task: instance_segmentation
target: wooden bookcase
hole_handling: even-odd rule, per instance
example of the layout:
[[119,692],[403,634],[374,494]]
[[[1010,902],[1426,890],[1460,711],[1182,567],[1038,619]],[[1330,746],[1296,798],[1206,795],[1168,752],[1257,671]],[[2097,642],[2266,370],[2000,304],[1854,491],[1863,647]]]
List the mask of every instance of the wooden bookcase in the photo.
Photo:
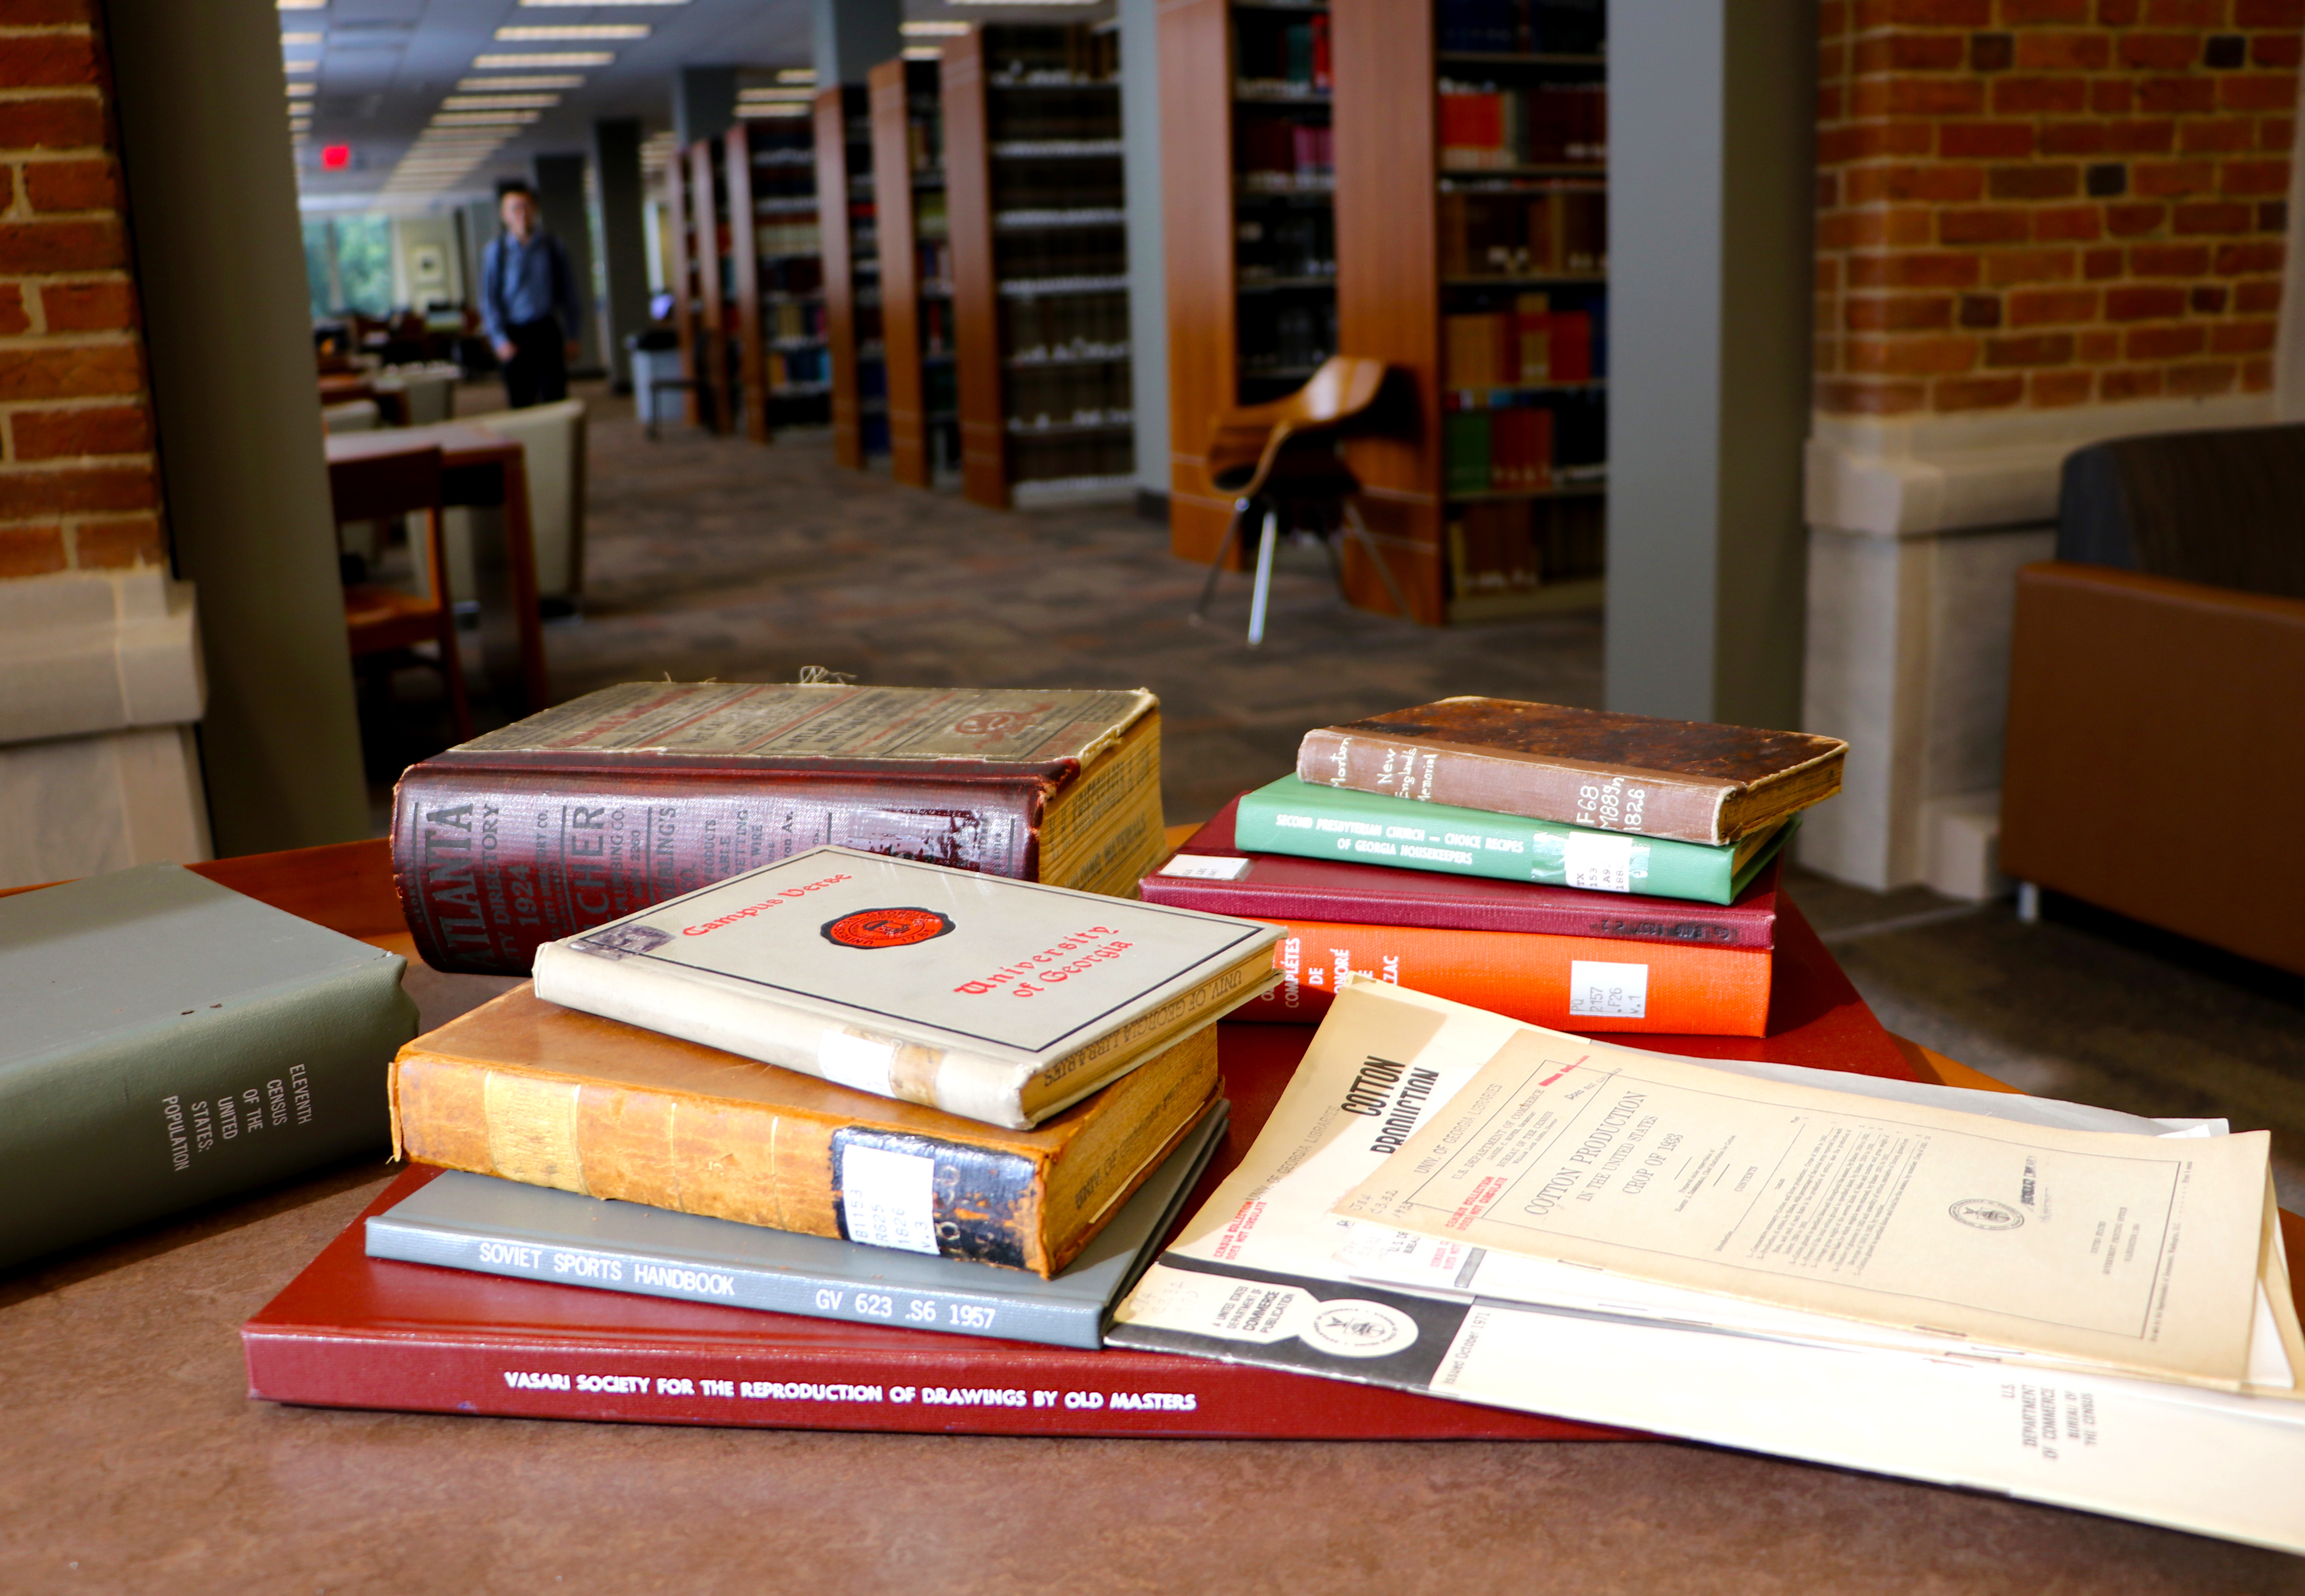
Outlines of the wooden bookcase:
[[727,274],[723,291],[727,334],[735,347],[732,361],[738,399],[731,424],[741,423],[747,437],[762,444],[770,440],[766,361],[761,342],[759,263],[753,246],[753,229],[748,223],[755,209],[753,174],[755,137],[750,125],[738,122],[721,138],[727,242]]
[[685,170],[685,203],[688,279],[680,316],[687,344],[687,374],[695,384],[696,420],[717,433],[729,430],[741,388],[733,380],[728,302],[732,272],[720,140],[707,139],[692,145],[680,164]]
[[1338,345],[1331,130],[1328,5],[1301,0],[1171,0],[1160,13],[1164,250],[1169,294],[1171,543],[1179,556],[1206,562],[1219,548],[1232,506],[1207,485],[1204,452],[1212,416],[1231,405],[1277,398],[1298,387]]
[[1117,30],[1109,25],[985,24],[946,44],[940,67],[948,207],[952,250],[963,493],[992,507],[1133,489],[1133,418],[1129,407],[1127,268]]
[[931,488],[940,474],[959,471],[960,451],[952,313],[951,248],[946,202],[939,65],[935,62],[891,60],[869,73],[891,463],[897,481]]
[[884,288],[867,89],[861,84],[821,88],[814,98],[812,119],[825,301],[825,337],[829,345],[831,422],[836,463],[852,469],[863,469],[870,456],[888,454],[888,412],[884,346]]
[[668,243],[670,289],[673,298],[673,313],[684,375],[694,385],[685,391],[685,410],[688,421],[698,426],[710,424],[710,400],[700,382],[700,352],[705,343],[701,321],[702,301],[693,208],[690,195],[690,160],[683,154],[668,162],[666,172]]
[[826,239],[812,116],[802,115],[747,118],[729,135],[733,145],[741,133],[748,189],[747,251],[754,276],[747,300],[757,331],[751,340],[759,375],[757,423],[747,421],[748,434],[765,443],[778,428],[825,424],[829,420],[832,395],[824,253]]

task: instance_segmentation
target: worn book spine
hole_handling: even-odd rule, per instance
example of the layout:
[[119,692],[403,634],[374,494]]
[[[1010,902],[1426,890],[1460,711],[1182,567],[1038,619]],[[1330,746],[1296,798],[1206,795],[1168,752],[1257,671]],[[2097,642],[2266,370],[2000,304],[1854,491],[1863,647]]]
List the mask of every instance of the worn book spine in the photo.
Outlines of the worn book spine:
[[552,764],[463,760],[448,755],[412,768],[396,787],[392,844],[396,884],[417,949],[435,969],[471,973],[526,975],[538,947],[752,869],[825,844],[1021,879],[1038,879],[1038,828],[1057,771],[968,777],[880,771],[826,777],[754,762],[591,755]]
[[1280,986],[1236,1012],[1234,1019],[1314,1023],[1325,1017],[1338,986],[1349,972],[1373,976],[1403,988],[1497,1013],[1521,1022],[1575,1032],[1626,1032],[1757,1037],[1766,1034],[1773,962],[1768,951],[1661,945],[1616,939],[1291,921],[1274,955],[1283,978]]
[[394,1051],[417,1032],[417,1008],[399,983],[406,961],[378,950],[375,957],[311,979],[225,998],[154,1025],[13,1061],[0,1082],[0,1268],[387,1145],[385,1074]]
[[1332,727],[1306,732],[1300,743],[1297,773],[1305,783],[1714,846],[1728,841],[1722,826],[1723,804],[1739,787],[1734,783],[1506,753],[1464,745]]

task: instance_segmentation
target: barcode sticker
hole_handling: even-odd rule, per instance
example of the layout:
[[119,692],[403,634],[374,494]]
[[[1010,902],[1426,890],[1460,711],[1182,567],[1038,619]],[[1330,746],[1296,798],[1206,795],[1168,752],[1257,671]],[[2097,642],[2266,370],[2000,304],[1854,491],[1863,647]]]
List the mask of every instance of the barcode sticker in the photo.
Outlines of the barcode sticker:
[[930,1254],[938,1254],[932,1198],[934,1160],[929,1157],[850,1144],[841,1150],[841,1206],[848,1241]]
[[825,1079],[858,1090],[888,1097],[890,1091],[894,1049],[889,1044],[835,1029],[821,1031],[817,1054],[819,1069]]
[[1645,1019],[1649,968],[1648,964],[1574,960],[1571,965],[1569,1012],[1571,1016]]
[[1221,880],[1235,880],[1244,874],[1252,862],[1247,857],[1226,857],[1180,853],[1170,860],[1158,873],[1168,876]]
[[1566,885],[1578,888],[1629,893],[1635,839],[1630,836],[1581,829],[1565,838]]

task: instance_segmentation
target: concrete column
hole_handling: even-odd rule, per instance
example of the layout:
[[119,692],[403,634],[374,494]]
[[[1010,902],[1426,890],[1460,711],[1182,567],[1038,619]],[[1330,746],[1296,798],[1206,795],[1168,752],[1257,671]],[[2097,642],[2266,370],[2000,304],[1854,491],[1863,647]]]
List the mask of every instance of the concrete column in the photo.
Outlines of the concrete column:
[[111,0],[107,7],[130,212],[149,356],[165,499],[178,573],[198,586],[208,700],[200,738],[216,851],[229,855],[344,841],[367,835],[369,821],[317,393],[295,185],[285,116],[277,17],[270,6],[186,6],[174,0]]
[[1157,33],[1158,0],[1119,0],[1117,16],[1121,29],[1122,113],[1127,227],[1132,395],[1137,504],[1147,515],[1167,524],[1170,451],[1159,81]]
[[817,85],[864,85],[871,68],[902,54],[902,0],[813,0],[813,58]]
[[581,347],[574,367],[597,369],[604,365],[593,266],[592,237],[585,189],[586,156],[580,154],[538,155],[533,161],[536,185],[546,228],[559,239],[567,254],[582,308],[574,335]]
[[1679,5],[1612,5],[1609,38],[1611,268],[1608,352],[1611,401],[1606,690],[1610,708],[1687,718],[1791,728],[1800,718],[1805,573],[1800,460],[1809,419],[1810,301],[1816,19],[1813,6],[1780,0],[1706,0]]
[[685,150],[697,141],[725,132],[736,122],[736,70],[734,66],[683,66],[674,82],[673,122],[679,147]]
[[620,392],[632,381],[624,338],[647,327],[648,274],[644,182],[641,157],[642,125],[637,119],[596,122],[594,145],[606,285],[600,318],[606,325],[607,361]]

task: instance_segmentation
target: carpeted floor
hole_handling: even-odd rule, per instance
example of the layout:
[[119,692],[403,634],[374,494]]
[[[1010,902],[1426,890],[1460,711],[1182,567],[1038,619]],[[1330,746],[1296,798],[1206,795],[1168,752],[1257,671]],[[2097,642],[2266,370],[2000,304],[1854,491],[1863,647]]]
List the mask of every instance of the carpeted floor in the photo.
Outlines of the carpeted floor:
[[[1461,692],[1597,705],[1603,687],[1599,615],[1434,631],[1349,609],[1339,603],[1317,548],[1285,552],[1264,647],[1246,647],[1246,578],[1228,576],[1206,627],[1187,621],[1204,573],[1169,556],[1165,531],[1114,505],[1000,514],[834,466],[824,434],[788,434],[768,448],[675,428],[650,444],[623,402],[595,392],[584,614],[547,631],[555,699],[636,678],[782,680],[813,664],[877,683],[1149,686],[1163,701],[1165,806],[1175,821],[1207,815],[1237,792],[1287,771],[1306,727]],[[1792,891],[1885,1023],[1900,1032],[2024,1089],[2154,1116],[2229,1116],[2237,1129],[2272,1128],[2286,1204],[2305,1210],[2305,983],[2053,898],[2042,923],[2020,925],[2010,904],[1960,905],[1917,887],[1884,896],[1795,871]],[[468,412],[497,403],[489,390],[467,396]]]

